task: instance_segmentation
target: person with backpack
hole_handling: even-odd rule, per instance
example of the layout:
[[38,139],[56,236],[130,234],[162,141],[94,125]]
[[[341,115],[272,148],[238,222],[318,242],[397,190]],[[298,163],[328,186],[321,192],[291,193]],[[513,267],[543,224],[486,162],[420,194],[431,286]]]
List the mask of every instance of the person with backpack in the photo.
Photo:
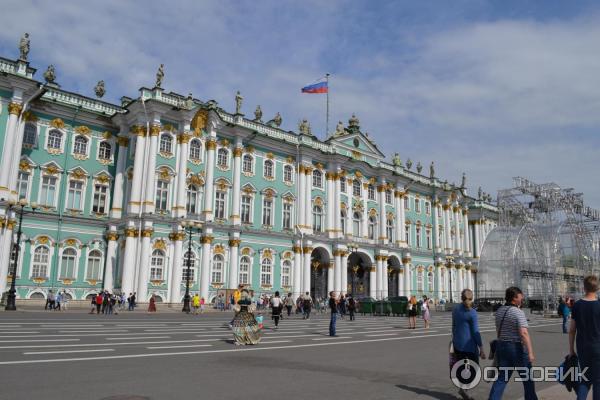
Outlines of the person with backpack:
[[287,309],[287,316],[289,317],[291,316],[291,312],[295,302],[294,301],[292,294],[293,293],[288,293],[288,294],[284,301],[286,309]]
[[304,296],[302,298],[302,305],[304,316],[303,314],[303,319],[309,319],[310,317],[311,310],[313,305],[313,301],[311,297],[309,292],[306,292]]
[[356,302],[350,293],[346,295],[346,300],[348,304],[347,308],[348,310],[349,316],[349,320],[354,322],[355,318]]
[[270,299],[270,306],[272,310],[272,318],[274,321],[275,325],[274,330],[278,329],[278,326],[283,306],[283,301],[281,300],[279,291],[276,291],[274,296]]
[[571,314],[571,310],[569,302],[570,302],[568,296],[564,302],[561,297],[560,302],[558,308],[558,312],[559,316],[562,316],[562,325],[563,333],[566,334],[569,332],[569,321]]

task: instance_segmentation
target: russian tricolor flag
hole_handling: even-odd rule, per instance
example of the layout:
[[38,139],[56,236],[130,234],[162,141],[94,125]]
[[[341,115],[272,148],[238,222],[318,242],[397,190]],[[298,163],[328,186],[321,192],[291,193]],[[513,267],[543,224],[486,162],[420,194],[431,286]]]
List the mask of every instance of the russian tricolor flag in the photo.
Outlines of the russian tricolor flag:
[[328,93],[328,82],[326,81],[325,81],[313,84],[303,87],[301,90],[302,93],[314,93],[318,94],[323,93]]

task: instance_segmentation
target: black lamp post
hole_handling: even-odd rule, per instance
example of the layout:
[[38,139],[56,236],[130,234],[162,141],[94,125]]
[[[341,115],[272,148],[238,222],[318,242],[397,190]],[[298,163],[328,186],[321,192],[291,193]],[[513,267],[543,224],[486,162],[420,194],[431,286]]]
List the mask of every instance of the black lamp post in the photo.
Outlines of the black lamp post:
[[[20,249],[20,244],[22,232],[22,220],[25,213],[24,208],[27,204],[27,200],[23,198],[17,203],[13,202],[9,203],[9,210],[16,206],[17,204],[20,206],[19,217],[19,224],[17,233],[17,237],[15,252],[14,267],[13,265],[11,284],[9,291],[5,308],[6,311],[16,311],[16,272],[18,264]],[[32,212],[34,212],[37,207],[37,203],[31,203]],[[12,254],[12,250],[9,255],[9,262]]]
[[188,248],[187,259],[186,282],[186,289],[184,297],[182,312],[191,313],[190,303],[191,298],[189,289],[190,287],[191,263],[192,245],[192,235],[197,224],[193,221],[183,221],[182,225],[185,231],[188,235]]

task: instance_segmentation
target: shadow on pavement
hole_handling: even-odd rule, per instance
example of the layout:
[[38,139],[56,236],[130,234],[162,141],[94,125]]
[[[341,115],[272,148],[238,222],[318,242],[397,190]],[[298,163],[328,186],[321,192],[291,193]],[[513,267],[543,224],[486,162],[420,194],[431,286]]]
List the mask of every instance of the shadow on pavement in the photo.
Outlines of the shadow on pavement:
[[394,385],[403,390],[409,391],[413,392],[418,395],[430,396],[431,398],[439,400],[456,400],[457,396],[443,392],[425,389],[401,384]]

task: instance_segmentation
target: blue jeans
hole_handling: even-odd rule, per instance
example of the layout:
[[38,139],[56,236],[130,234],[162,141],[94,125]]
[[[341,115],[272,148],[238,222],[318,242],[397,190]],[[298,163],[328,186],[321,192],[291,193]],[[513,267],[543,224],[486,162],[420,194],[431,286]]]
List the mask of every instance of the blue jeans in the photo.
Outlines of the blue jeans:
[[569,315],[567,314],[563,314],[562,319],[563,317],[563,326],[562,324],[563,329],[563,333],[568,333],[569,326]]
[[577,400],[586,400],[591,385],[593,393],[593,400],[600,400],[600,346],[595,345],[580,348],[578,344],[577,351],[579,359],[580,368],[588,368],[585,375],[588,382],[579,384],[576,391],[577,395]]
[[336,334],[336,319],[337,313],[336,313],[332,311],[331,314],[331,316],[329,328],[329,335],[331,336],[335,336]]
[[[528,358],[528,354],[521,343],[515,342],[499,341],[496,350],[498,363],[498,367],[521,367],[532,368]],[[489,400],[500,400],[513,371],[508,371],[500,370],[498,374],[498,378],[493,384],[489,396]],[[532,380],[523,381],[524,391],[524,396],[525,400],[537,400],[534,383]]]

